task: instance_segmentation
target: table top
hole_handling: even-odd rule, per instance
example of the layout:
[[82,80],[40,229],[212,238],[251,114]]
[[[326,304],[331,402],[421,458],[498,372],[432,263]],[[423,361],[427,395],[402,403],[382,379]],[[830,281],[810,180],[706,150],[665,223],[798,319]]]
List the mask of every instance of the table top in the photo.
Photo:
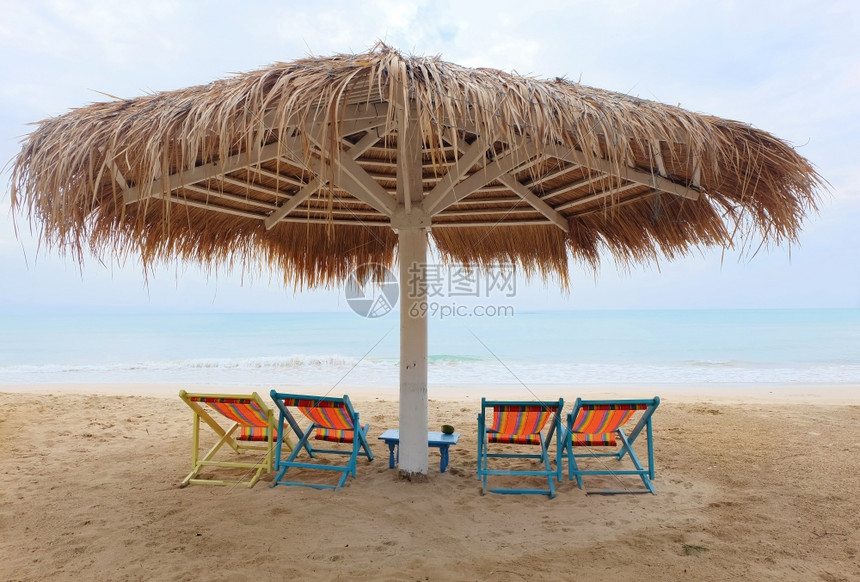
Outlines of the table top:
[[[449,445],[456,444],[461,434],[457,432],[449,435],[444,434],[439,431],[428,431],[428,445]],[[387,429],[379,438],[380,440],[396,442],[399,442],[399,429]]]

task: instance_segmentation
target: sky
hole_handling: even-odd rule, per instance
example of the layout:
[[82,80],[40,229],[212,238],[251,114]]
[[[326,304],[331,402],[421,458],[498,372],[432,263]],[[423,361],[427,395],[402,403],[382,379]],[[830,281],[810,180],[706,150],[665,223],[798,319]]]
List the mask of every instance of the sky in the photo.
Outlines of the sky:
[[676,261],[622,270],[608,258],[597,274],[573,264],[569,292],[560,291],[556,281],[518,281],[515,297],[506,299],[519,310],[566,309],[860,308],[860,104],[860,4],[855,0],[617,1],[429,1],[383,0],[289,1],[201,2],[173,0],[89,1],[0,0],[0,263],[0,312],[107,311],[339,311],[348,309],[342,289],[298,290],[283,287],[278,275],[251,278],[241,273],[206,274],[195,266],[171,263],[145,278],[134,258],[123,264],[91,257],[81,266],[39,246],[26,218],[10,214],[9,167],[32,123],[111,96],[126,98],[199,84],[295,58],[365,51],[381,40],[407,54],[436,55],[459,65],[494,68],[541,78],[563,77],[588,85],[682,106],[689,110],[743,121],[790,142],[830,184],[818,212],[808,218],[797,245],[762,250],[753,259],[732,249],[695,253]]

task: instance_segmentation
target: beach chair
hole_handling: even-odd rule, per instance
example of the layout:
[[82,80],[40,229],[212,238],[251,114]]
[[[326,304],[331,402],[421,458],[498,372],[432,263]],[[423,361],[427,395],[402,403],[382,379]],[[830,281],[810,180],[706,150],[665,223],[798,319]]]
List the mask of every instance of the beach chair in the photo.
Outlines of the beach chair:
[[[181,483],[182,488],[188,484],[233,485],[251,487],[258,481],[263,473],[273,470],[273,457],[276,429],[273,410],[263,402],[256,392],[250,395],[189,393],[182,389],[178,395],[193,411],[192,454],[192,471]],[[197,476],[204,467],[240,468],[248,470],[237,480],[204,479]],[[225,443],[239,455],[250,451],[258,454],[247,461],[236,461],[216,460],[215,456]],[[200,431],[201,421],[211,429],[219,439],[201,458],[200,453]],[[230,422],[227,428],[218,423],[210,413],[214,413]],[[286,436],[284,442],[291,448],[291,441]]]
[[[614,489],[590,492],[598,494],[639,493],[653,493],[654,465],[652,431],[652,417],[660,401],[659,396],[649,400],[576,400],[572,412],[568,415],[562,438],[569,466],[569,481],[575,478],[579,487],[583,488],[583,476],[594,475],[609,475],[623,485],[624,481],[619,477],[625,475],[639,475],[646,489]],[[647,468],[643,466],[632,447],[644,429],[647,440]],[[625,469],[618,466],[625,456],[629,457],[633,469]],[[633,429],[628,434],[622,429],[628,422],[639,417]],[[581,468],[577,460],[592,459],[587,463],[593,467],[588,469]],[[616,450],[609,452],[594,452],[594,447],[611,447]],[[574,450],[589,451],[579,453]]]
[[[552,469],[548,449],[554,434],[556,442],[556,465],[560,465],[561,457],[560,427],[563,398],[556,401],[492,401],[482,397],[481,412],[478,417],[478,477],[482,483],[482,492],[513,494],[545,494],[552,498],[556,495],[554,482],[557,470]],[[543,477],[547,479],[547,488],[509,488],[499,487],[487,489],[488,476]],[[525,459],[537,459],[543,468],[516,469],[512,468],[500,469],[489,469],[490,458]],[[516,446],[540,447],[539,453],[511,452]],[[549,428],[545,437],[543,432],[548,422]],[[494,452],[490,452],[490,445],[494,445]],[[492,416],[487,415],[491,410]]]
[[[271,486],[282,485],[304,486],[319,489],[338,489],[344,485],[349,475],[356,476],[357,457],[362,456],[372,461],[373,455],[367,440],[369,425],[360,426],[358,413],[354,410],[347,395],[341,398],[279,393],[273,389],[270,395],[280,412],[278,421],[275,462],[276,475]],[[341,473],[336,485],[284,480],[289,468],[313,469]],[[347,463],[334,465],[296,460],[303,449],[312,460],[319,454],[348,455]],[[300,439],[286,460],[281,459],[282,436],[291,428]],[[350,448],[332,449],[315,448],[311,443],[311,439],[325,442],[350,444]],[[290,409],[298,411],[309,423],[304,430],[299,424]]]

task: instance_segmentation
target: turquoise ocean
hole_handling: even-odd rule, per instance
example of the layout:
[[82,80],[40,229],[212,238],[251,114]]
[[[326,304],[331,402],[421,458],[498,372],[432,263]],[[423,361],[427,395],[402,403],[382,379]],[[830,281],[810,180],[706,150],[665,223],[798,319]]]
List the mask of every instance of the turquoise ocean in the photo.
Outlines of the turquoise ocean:
[[[567,386],[682,385],[769,383],[776,385],[860,385],[860,309],[800,309],[792,310],[694,310],[530,312],[498,314],[493,317],[429,317],[429,380],[431,385],[486,384],[563,385]],[[351,312],[313,313],[0,315],[0,385],[67,383],[176,383],[260,387],[283,385],[398,386],[399,322],[396,311],[379,318],[363,318]]]

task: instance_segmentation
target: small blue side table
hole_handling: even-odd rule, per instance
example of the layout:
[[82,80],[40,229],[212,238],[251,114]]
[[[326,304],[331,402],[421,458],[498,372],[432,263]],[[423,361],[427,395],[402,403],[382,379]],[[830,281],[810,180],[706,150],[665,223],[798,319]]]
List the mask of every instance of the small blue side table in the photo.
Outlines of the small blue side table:
[[[444,434],[438,431],[428,431],[428,446],[431,447],[439,448],[441,456],[440,465],[440,472],[445,473],[449,460],[449,446],[457,444],[460,434],[456,432],[449,435]],[[390,452],[389,465],[390,469],[395,467],[396,461],[399,461],[399,430],[397,429],[388,429],[378,438],[387,444]],[[396,447],[398,450],[395,452]]]

